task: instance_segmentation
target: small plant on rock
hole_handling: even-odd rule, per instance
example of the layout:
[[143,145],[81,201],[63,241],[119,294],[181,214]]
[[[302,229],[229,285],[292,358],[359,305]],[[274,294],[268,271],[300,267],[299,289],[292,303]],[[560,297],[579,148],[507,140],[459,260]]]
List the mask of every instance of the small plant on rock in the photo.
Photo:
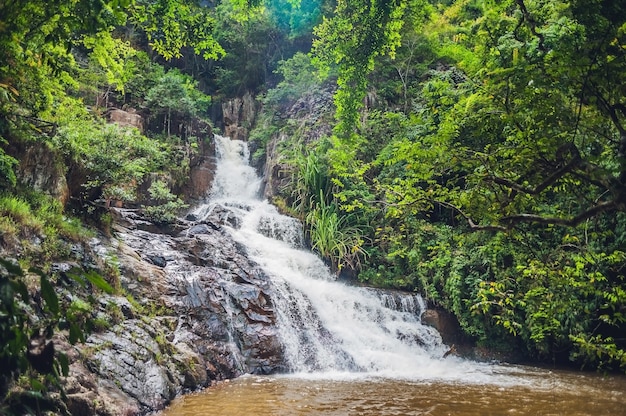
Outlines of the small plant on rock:
[[169,223],[175,220],[178,212],[182,209],[188,207],[179,197],[172,193],[166,182],[162,180],[158,180],[153,182],[148,190],[149,194],[155,205],[144,207],[143,211],[147,218],[156,223]]

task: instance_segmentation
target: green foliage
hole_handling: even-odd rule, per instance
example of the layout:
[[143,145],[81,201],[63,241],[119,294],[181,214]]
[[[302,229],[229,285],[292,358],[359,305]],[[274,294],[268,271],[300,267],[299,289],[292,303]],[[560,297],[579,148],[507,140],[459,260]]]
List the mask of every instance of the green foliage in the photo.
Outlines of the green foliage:
[[342,137],[349,137],[353,128],[357,125],[358,114],[367,88],[367,74],[373,70],[375,57],[388,54],[393,57],[397,48],[400,44],[400,33],[408,3],[413,4],[417,2],[389,1],[378,2],[360,1],[338,1],[332,18],[326,18],[315,29],[316,39],[313,46],[315,61],[322,72],[327,72],[333,66],[337,65],[339,72],[337,81],[338,89],[335,95],[336,115],[339,122],[336,132]]
[[[45,109],[60,79],[64,77],[68,78],[74,64],[69,50],[73,43],[83,35],[94,34],[115,24],[123,24],[125,20],[124,8],[130,5],[130,0],[120,0],[104,1],[98,0],[58,1],[53,4],[36,0],[21,1],[19,7],[12,3],[3,2],[0,6],[0,13],[3,17],[3,23],[0,27],[0,82],[5,91],[10,91],[13,104],[35,112]],[[10,110],[5,107],[2,112]]]
[[[85,338],[85,331],[92,327],[91,311],[93,307],[90,303],[76,298],[68,306],[66,300],[59,297],[53,277],[35,269],[25,273],[21,267],[3,258],[0,262],[0,352],[0,364],[3,370],[0,380],[0,413],[5,414],[41,414],[52,411],[56,414],[69,414],[57,396],[59,391],[64,395],[60,382],[61,376],[67,376],[69,369],[69,359],[63,354],[55,351],[52,336],[63,328],[69,328],[69,340],[72,344]],[[78,279],[84,279],[82,272],[68,274]],[[98,285],[103,289],[110,292],[111,288],[105,282]],[[98,283],[103,279],[92,275],[88,280]],[[33,319],[35,309],[39,311],[38,319]]]
[[203,115],[206,113],[211,102],[210,96],[204,94],[197,89],[197,82],[190,77],[181,73],[177,69],[172,69],[159,78],[156,82],[146,93],[144,105],[149,108],[156,117],[163,117],[163,132],[169,136],[171,133],[171,125],[173,117],[188,121],[193,117]]
[[106,193],[106,188],[123,185],[128,189],[132,189],[140,183],[146,173],[161,168],[165,161],[164,154],[160,151],[158,143],[141,135],[135,129],[124,129],[115,125],[99,123],[82,120],[76,120],[59,129],[59,133],[54,139],[56,146],[63,151],[69,161],[85,171],[85,189],[88,194],[93,191]]
[[312,150],[307,150],[300,147],[296,149],[292,156],[290,163],[295,169],[292,176],[291,193],[295,210],[303,215],[313,209],[317,206],[324,205],[332,199],[333,186],[326,166],[327,162],[323,156],[324,149],[322,146]]
[[604,370],[619,370],[623,371],[626,367],[626,351],[623,346],[618,346],[614,337],[604,337],[600,335],[590,336],[586,334],[582,334],[577,336],[571,336],[570,339],[576,346],[576,351],[572,354],[572,358],[577,361]]
[[30,204],[23,199],[15,196],[3,195],[0,199],[0,211],[4,217],[19,225],[40,230],[42,227],[42,221],[34,216]]
[[[17,165],[18,161],[14,158],[6,154],[4,150],[0,147],[0,186],[5,187],[12,187],[16,185],[16,178],[15,173],[13,169]],[[3,140],[2,141],[0,137],[0,144],[2,144]]]
[[288,60],[278,62],[278,68],[275,72],[281,75],[282,79],[275,88],[269,90],[266,94],[263,100],[264,104],[272,106],[278,106],[282,103],[292,101],[314,91],[316,87],[320,87],[320,82],[316,74],[309,55],[302,53],[297,53]]
[[134,75],[135,70],[133,58],[137,52],[134,48],[132,48],[129,42],[114,38],[110,32],[100,32],[91,36],[85,36],[83,40],[83,45],[90,50],[89,57],[91,65],[89,69],[92,74],[99,72],[103,73],[106,84],[113,86],[117,91],[124,92],[125,86]]
[[242,96],[247,92],[254,92],[260,89],[275,65],[282,57],[284,52],[280,48],[289,43],[283,43],[284,35],[273,23],[265,8],[257,7],[248,8],[248,4],[243,5],[233,1],[222,1],[216,8],[216,39],[229,53],[220,60],[210,66],[209,70],[212,75],[208,81],[219,95],[227,97]]
[[168,223],[174,221],[177,217],[178,212],[183,209],[189,206],[182,201],[182,200],[172,193],[166,182],[162,180],[156,180],[151,185],[148,191],[150,195],[153,205],[148,206],[144,206],[143,211],[146,216],[151,220],[158,223]]
[[258,116],[254,128],[250,133],[249,137],[249,141],[254,144],[255,150],[250,161],[254,165],[265,158],[267,146],[270,141],[279,131],[279,127],[277,121],[273,116],[273,114],[267,111],[263,111]]
[[319,22],[321,16],[322,0],[316,0],[306,1],[298,0],[269,0],[264,3],[277,27],[289,33],[290,37],[305,36],[309,35],[312,31],[314,26]]
[[[69,254],[71,243],[79,241],[92,235],[76,218],[70,218],[66,216],[59,202],[44,194],[33,192],[25,192],[22,197],[6,194],[0,194],[0,230],[4,246],[10,248],[20,246],[20,252],[34,264],[43,263]],[[32,243],[33,239],[40,240],[38,244]]]
[[322,142],[314,148],[308,149],[303,146],[289,146],[290,151],[286,161],[293,169],[289,192],[289,199],[292,203],[292,211],[303,219],[307,227],[307,235],[313,249],[329,262],[332,271],[338,274],[345,268],[352,270],[359,270],[362,260],[367,254],[363,248],[364,240],[362,227],[358,224],[353,222],[351,216],[341,209],[333,195],[335,188],[327,169],[326,148]]
[[[332,185],[331,197],[320,198],[306,186],[308,169],[296,168],[297,200],[308,202],[311,214],[331,224],[349,211],[351,216],[341,227],[368,223],[363,250],[367,252],[359,278],[371,284],[422,291],[432,301],[455,313],[465,331],[484,343],[523,347],[528,355],[539,359],[564,361],[568,359],[596,367],[623,369],[624,345],[623,257],[626,231],[619,225],[624,209],[626,137],[624,102],[625,27],[623,6],[582,0],[574,2],[507,1],[498,3],[466,0],[428,6],[419,2],[387,2],[371,4],[338,1],[335,13],[316,28],[315,61],[323,69],[338,67],[338,90],[335,96],[337,127],[316,167]],[[361,105],[367,92],[368,109]]]
[[346,265],[351,270],[359,269],[361,258],[367,254],[363,249],[364,242],[361,231],[358,227],[349,224],[349,217],[339,211],[335,203],[326,204],[322,189],[320,189],[319,202],[307,213],[306,222],[309,227],[309,235],[313,249],[330,262],[331,270],[339,274]]
[[152,48],[167,60],[181,57],[185,47],[192,48],[196,55],[200,55],[205,59],[218,59],[225,55],[225,51],[213,37],[215,22],[207,7],[198,6],[196,2],[183,0],[167,0],[147,1],[137,0],[131,11],[132,22],[142,29],[146,34]]

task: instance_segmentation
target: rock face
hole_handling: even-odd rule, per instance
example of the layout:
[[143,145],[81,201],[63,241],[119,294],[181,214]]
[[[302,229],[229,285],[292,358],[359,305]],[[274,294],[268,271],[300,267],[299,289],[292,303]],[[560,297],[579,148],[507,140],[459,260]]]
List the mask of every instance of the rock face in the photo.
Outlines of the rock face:
[[[269,280],[262,270],[245,258],[245,254],[223,229],[221,222],[225,217],[219,213],[201,223],[183,221],[177,226],[178,232],[162,233],[147,230],[149,226],[131,211],[115,210],[117,216],[115,228],[116,247],[105,250],[118,261],[122,288],[128,293],[128,299],[120,296],[103,299],[109,309],[116,310],[124,319],[110,330],[93,334],[81,348],[88,371],[78,365],[73,370],[74,377],[71,401],[77,409],[93,406],[93,387],[97,385],[97,397],[108,405],[94,410],[103,414],[114,414],[122,408],[126,414],[142,414],[162,408],[179,393],[210,385],[212,381],[236,377],[245,373],[267,374],[283,370],[283,355],[271,298],[273,291]],[[80,376],[83,381],[92,378],[78,388]]]
[[62,161],[60,156],[51,151],[49,147],[44,143],[35,143],[22,150],[21,154],[16,155],[19,161],[17,176],[24,185],[49,194],[56,199],[63,205],[68,201],[70,193],[66,179]]
[[286,189],[286,185],[291,181],[291,177],[289,169],[285,164],[281,163],[278,152],[278,147],[280,143],[286,140],[286,136],[282,132],[278,136],[270,140],[266,147],[266,160],[263,169],[264,186],[262,195],[270,201],[276,195],[278,195],[281,189]]
[[[333,103],[333,91],[325,89],[321,89],[304,96],[283,111],[278,117],[284,120],[297,121],[299,134],[306,144],[318,140],[322,137],[331,135],[332,131]],[[263,175],[265,185],[263,195],[270,200],[275,196],[279,194],[281,189],[285,189],[285,183],[291,179],[290,173],[280,159],[277,150],[281,143],[289,137],[287,132],[281,131],[278,135],[271,139],[266,146],[266,158],[264,166],[260,169]]]
[[119,126],[128,127],[133,127],[137,128],[140,132],[144,131],[144,118],[133,109],[128,109],[128,111],[123,110],[114,108],[107,111],[107,117],[109,122],[118,124]]
[[248,134],[256,119],[260,105],[249,92],[242,97],[232,99],[222,104],[222,114],[224,126],[224,135],[235,140],[247,140]]
[[187,200],[199,200],[206,196],[211,187],[214,177],[216,167],[215,150],[215,145],[213,140],[209,138],[212,134],[204,139],[200,138],[197,142],[198,146],[198,150],[196,154],[192,155],[190,162],[190,172],[189,181],[184,190]]

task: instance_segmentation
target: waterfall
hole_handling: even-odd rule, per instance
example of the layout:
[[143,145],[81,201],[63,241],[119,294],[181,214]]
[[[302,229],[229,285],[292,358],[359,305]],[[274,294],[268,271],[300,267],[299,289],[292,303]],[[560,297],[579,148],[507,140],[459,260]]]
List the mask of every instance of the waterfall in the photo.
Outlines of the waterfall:
[[303,247],[302,225],[296,220],[278,213],[275,207],[260,198],[261,179],[248,163],[249,155],[246,143],[215,135],[218,162],[214,183],[207,203],[197,208],[194,215],[199,218],[205,217],[217,206],[227,209],[238,220],[230,222],[229,230],[236,241],[245,247],[248,255],[270,276],[276,295],[272,300],[277,318],[280,338],[285,351],[286,367],[294,373],[323,374],[372,374],[395,377],[420,375],[431,378],[450,373],[452,368],[458,373],[463,361],[457,358],[447,359],[442,358],[447,349],[436,330],[421,323],[420,315],[424,309],[424,302],[419,295],[383,291],[347,285],[337,281],[326,265],[314,254]]

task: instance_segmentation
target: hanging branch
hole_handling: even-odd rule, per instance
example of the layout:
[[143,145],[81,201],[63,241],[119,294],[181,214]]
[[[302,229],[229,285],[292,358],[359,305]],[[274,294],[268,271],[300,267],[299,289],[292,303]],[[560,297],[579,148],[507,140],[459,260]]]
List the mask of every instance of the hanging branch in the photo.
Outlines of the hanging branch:
[[[551,224],[569,226],[573,227],[592,217],[604,212],[615,211],[620,209],[620,204],[616,201],[611,200],[594,206],[584,211],[573,217],[568,218],[552,217],[546,217],[535,214],[520,214],[504,217],[500,221],[510,224],[508,228],[520,222],[526,222],[542,224]],[[622,206],[620,210],[625,210]]]
[[499,221],[507,225],[496,225],[492,224],[486,225],[479,225],[474,222],[472,218],[456,206],[447,202],[432,200],[433,203],[436,203],[453,210],[466,220],[471,230],[478,231],[496,231],[505,232],[510,230],[516,225],[522,223],[548,224],[559,225],[574,227],[586,220],[605,212],[616,211],[626,211],[626,201],[620,202],[613,200],[598,204],[584,211],[573,217],[566,218],[556,217],[548,217],[537,214],[519,214],[503,217]]
[[542,52],[546,52],[547,50],[544,44],[545,40],[544,35],[537,31],[537,22],[529,12],[523,0],[516,0],[516,2],[520,8],[524,18],[528,23],[531,33],[539,39],[538,47]]
[[500,231],[504,232],[509,230],[509,228],[503,226],[495,225],[479,225],[474,222],[471,217],[470,217],[458,207],[445,201],[431,200],[431,202],[444,206],[453,210],[463,217],[467,221],[469,226],[472,230],[479,231]]
[[492,175],[488,176],[487,179],[497,184],[506,186],[514,190],[531,195],[537,195],[553,184],[566,174],[570,172],[582,162],[582,159],[578,150],[573,144],[568,144],[564,150],[569,149],[573,154],[572,160],[555,171],[544,180],[544,181],[532,188],[524,186],[512,180]]

